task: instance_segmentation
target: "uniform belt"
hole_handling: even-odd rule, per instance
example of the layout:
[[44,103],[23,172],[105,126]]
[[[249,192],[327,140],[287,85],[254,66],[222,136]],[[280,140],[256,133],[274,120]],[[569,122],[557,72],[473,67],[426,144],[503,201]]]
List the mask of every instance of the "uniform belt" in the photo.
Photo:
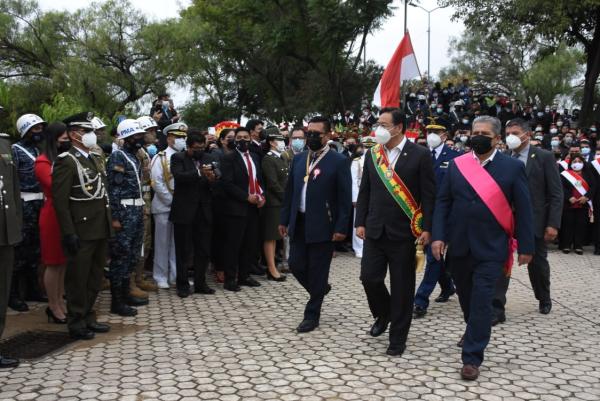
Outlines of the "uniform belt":
[[41,192],[34,193],[30,192],[21,192],[21,199],[26,202],[37,200],[43,200],[45,195]]
[[144,206],[145,202],[144,202],[143,198],[139,198],[135,199],[122,199],[120,203],[124,206]]
[[149,185],[145,185],[143,186],[142,187],[142,192],[150,192],[151,190],[151,186]]

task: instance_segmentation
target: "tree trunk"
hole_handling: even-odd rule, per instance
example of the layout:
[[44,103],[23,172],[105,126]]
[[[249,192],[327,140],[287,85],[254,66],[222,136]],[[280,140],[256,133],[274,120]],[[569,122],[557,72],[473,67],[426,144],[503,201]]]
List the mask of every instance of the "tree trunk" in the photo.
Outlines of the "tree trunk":
[[590,44],[586,49],[586,67],[584,87],[581,114],[581,123],[584,127],[590,124],[594,118],[593,111],[596,89],[596,83],[600,75],[600,27],[597,27],[595,31],[593,39]]

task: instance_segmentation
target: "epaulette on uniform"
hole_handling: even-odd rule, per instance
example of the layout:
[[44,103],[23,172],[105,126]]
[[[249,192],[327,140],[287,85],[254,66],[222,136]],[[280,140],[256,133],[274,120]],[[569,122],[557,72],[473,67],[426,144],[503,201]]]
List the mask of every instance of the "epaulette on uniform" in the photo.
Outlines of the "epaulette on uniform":
[[0,133],[0,138],[8,139],[11,137],[8,134],[4,133]]
[[62,158],[61,159],[66,157],[69,153],[68,151],[66,152],[64,152],[58,155],[58,158]]

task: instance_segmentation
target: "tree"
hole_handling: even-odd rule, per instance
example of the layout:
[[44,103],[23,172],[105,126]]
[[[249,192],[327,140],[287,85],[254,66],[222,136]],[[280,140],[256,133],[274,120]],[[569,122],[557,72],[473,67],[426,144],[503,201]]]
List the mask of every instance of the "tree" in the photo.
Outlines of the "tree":
[[456,11],[454,18],[463,20],[468,29],[486,30],[506,34],[517,29],[523,32],[524,36],[531,41],[541,39],[557,43],[563,41],[570,46],[582,46],[584,50],[586,65],[581,117],[583,121],[590,121],[593,110],[595,90],[600,73],[600,32],[598,28],[600,21],[600,0],[556,0],[552,1],[542,0],[507,0],[503,1],[487,0],[439,0],[439,5],[455,7]]
[[[374,91],[372,75],[378,71],[370,65],[361,72],[361,57],[367,35],[376,28],[389,13],[389,0],[346,1],[328,0],[313,1],[305,0],[283,0],[268,2],[258,2],[250,0],[196,0],[182,15],[182,23],[188,35],[187,58],[191,63],[186,73],[192,81],[202,82],[201,89],[214,88],[218,98],[233,98],[232,103],[249,115],[268,115],[273,118],[293,119],[312,112],[333,113],[349,108],[359,108],[365,94]],[[224,86],[218,87],[218,82],[226,82]],[[203,96],[213,96],[204,92]]]

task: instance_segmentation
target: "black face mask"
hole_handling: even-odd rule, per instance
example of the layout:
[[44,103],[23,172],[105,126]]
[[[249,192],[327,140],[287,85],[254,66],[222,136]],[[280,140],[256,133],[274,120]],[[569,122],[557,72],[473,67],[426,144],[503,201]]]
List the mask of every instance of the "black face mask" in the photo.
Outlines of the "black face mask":
[[134,139],[130,141],[126,141],[127,146],[130,150],[134,152],[144,147],[145,143],[145,141],[143,137],[142,138],[135,140],[137,139]]
[[41,132],[39,133],[32,133],[30,137],[26,142],[28,142],[32,144],[37,144],[43,141],[44,139],[44,137],[42,133]]
[[193,153],[192,157],[196,160],[198,161],[202,159],[203,156],[205,151],[203,150],[194,150]]
[[489,152],[492,148],[492,138],[482,135],[477,135],[470,138],[470,144],[475,153],[480,155]]
[[236,141],[236,147],[239,151],[243,153],[248,151],[249,141],[245,140],[238,140],[240,141]]
[[60,153],[67,152],[71,147],[71,143],[70,141],[66,141],[64,142],[58,142],[57,150],[60,155]]
[[357,145],[355,144],[351,144],[347,145],[347,148],[350,153],[355,153],[357,148]]
[[236,143],[234,139],[228,139],[226,145],[227,148],[231,150],[234,150],[236,147]]
[[313,151],[317,151],[321,149],[323,146],[319,132],[309,132],[308,131],[307,136],[306,144],[309,149]]

